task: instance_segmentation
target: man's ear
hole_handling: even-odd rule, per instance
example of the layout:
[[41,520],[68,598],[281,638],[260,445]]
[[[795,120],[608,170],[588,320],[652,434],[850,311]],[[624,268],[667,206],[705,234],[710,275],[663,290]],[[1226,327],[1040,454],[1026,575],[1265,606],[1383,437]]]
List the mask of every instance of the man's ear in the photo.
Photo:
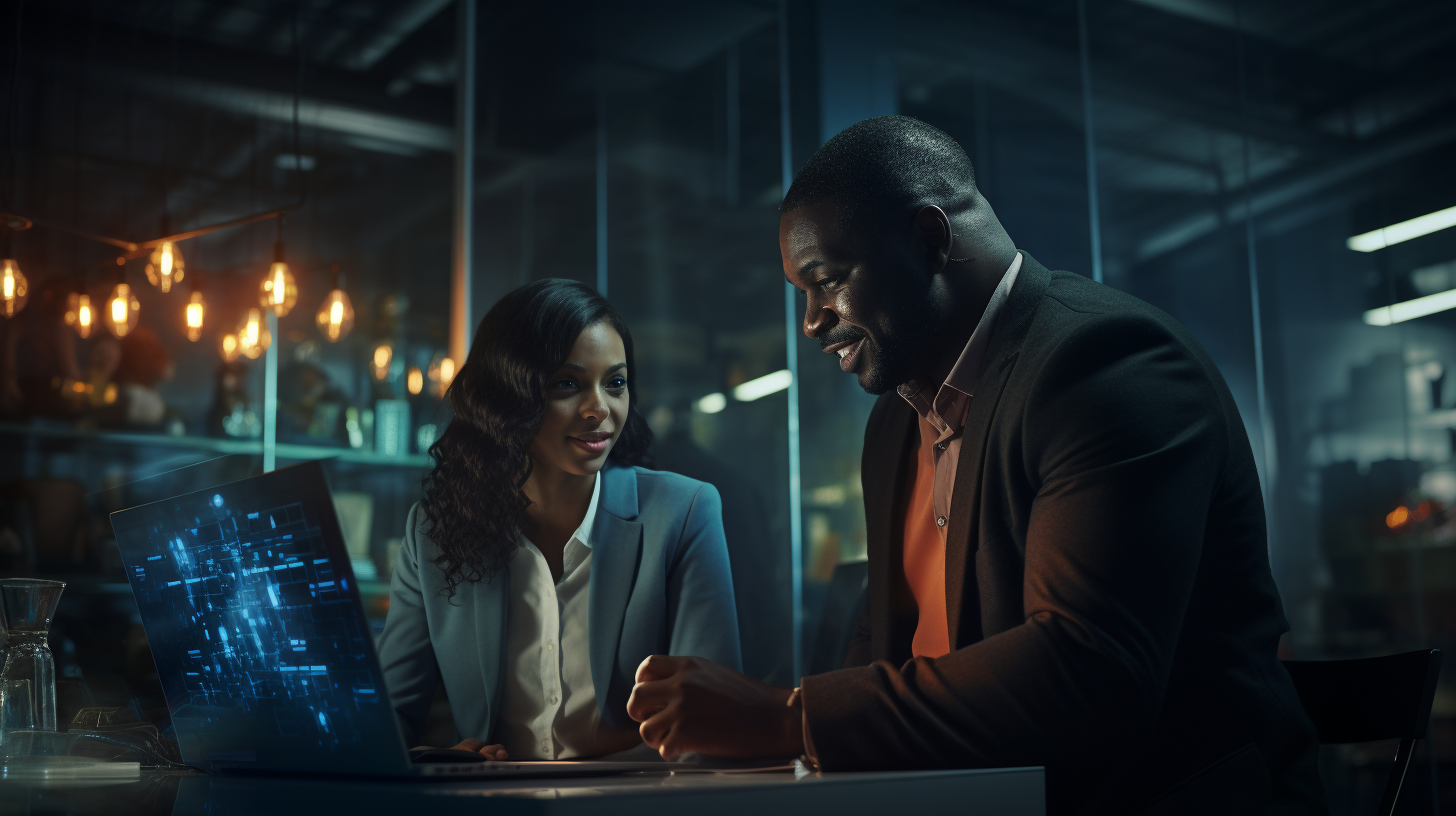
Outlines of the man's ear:
[[939,274],[945,267],[951,256],[953,241],[953,235],[948,216],[940,207],[928,204],[915,213],[912,229],[916,252],[926,264],[930,275]]

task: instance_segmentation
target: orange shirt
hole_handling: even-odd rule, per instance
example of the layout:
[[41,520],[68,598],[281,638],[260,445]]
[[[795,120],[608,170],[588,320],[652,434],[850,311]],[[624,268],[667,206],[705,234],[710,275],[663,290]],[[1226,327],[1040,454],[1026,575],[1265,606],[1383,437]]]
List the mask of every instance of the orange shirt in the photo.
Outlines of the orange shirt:
[[936,483],[936,457],[931,453],[940,433],[924,419],[918,419],[917,424],[919,430],[918,441],[910,448],[904,495],[903,570],[918,609],[918,622],[912,642],[912,655],[938,658],[950,652],[944,571],[945,549],[945,526],[938,526],[934,498]]

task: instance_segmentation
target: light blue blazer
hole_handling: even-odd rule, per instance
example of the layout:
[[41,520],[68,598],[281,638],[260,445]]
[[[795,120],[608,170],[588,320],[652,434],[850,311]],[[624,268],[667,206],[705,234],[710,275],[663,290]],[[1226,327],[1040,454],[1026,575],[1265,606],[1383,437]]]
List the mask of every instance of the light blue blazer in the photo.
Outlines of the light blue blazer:
[[[735,603],[718,491],[713,486],[680,475],[609,463],[601,472],[602,487],[593,528],[593,549],[588,598],[589,665],[603,722],[618,728],[633,724],[624,710],[639,662],[651,654],[695,655],[740,669],[741,662]],[[417,504],[411,509],[391,584],[390,607],[378,650],[391,700],[409,746],[417,743],[438,682],[443,680],[459,736],[494,742],[507,667],[505,649],[510,574],[507,567],[489,581],[458,583],[453,599],[444,596],[445,574],[433,561],[441,553],[426,533],[427,516]]]

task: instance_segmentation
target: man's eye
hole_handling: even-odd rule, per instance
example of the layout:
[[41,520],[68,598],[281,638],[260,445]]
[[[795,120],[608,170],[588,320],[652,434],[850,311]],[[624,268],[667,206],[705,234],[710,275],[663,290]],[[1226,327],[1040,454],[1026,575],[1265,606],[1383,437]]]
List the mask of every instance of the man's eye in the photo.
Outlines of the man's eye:
[[816,285],[822,290],[826,290],[842,282],[843,278],[842,276],[837,276],[835,277],[827,277],[816,281]]

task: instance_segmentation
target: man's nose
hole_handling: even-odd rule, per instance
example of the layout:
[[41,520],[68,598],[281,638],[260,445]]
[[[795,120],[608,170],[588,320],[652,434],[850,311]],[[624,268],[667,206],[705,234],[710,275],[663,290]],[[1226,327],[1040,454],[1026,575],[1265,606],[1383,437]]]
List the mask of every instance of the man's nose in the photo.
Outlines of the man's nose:
[[802,324],[802,329],[805,336],[811,339],[815,339],[833,326],[837,321],[837,315],[827,307],[817,304],[811,299],[806,306],[805,312]]

